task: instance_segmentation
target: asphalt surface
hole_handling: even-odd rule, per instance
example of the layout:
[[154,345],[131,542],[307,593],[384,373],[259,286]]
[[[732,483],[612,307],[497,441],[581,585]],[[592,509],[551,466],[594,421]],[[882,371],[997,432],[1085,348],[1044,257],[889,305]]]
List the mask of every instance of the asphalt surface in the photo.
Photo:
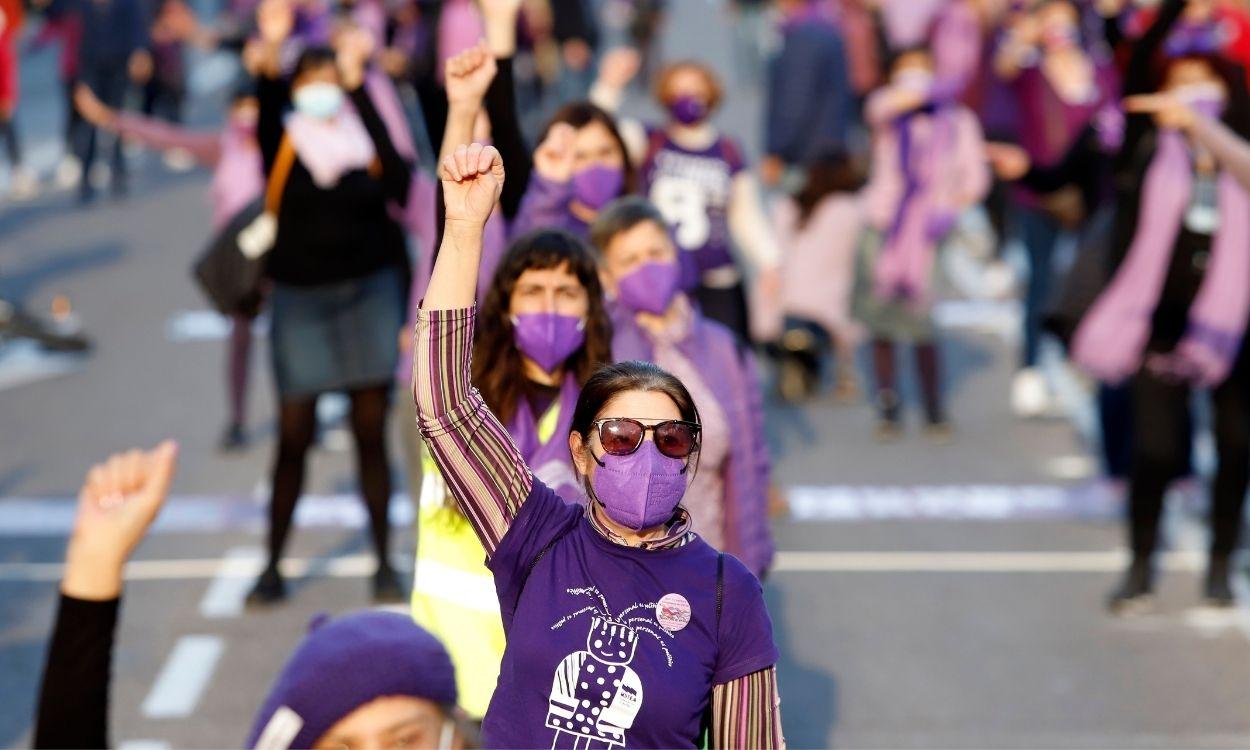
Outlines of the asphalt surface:
[[[1219,613],[1197,607],[1202,545],[1200,503],[1178,493],[1166,520],[1172,547],[1155,614],[1128,620],[1109,618],[1101,604],[1123,560],[1118,498],[1090,482],[1092,463],[1073,419],[1017,422],[1006,407],[1014,344],[1002,328],[951,329],[944,346],[957,439],[947,446],[930,443],[914,429],[897,444],[873,442],[871,410],[823,396],[799,408],[769,400],[768,423],[777,481],[790,492],[791,513],[775,522],[779,560],[765,587],[783,657],[780,674],[786,734],[791,747],[936,748],[1250,748],[1250,619],[1245,610]],[[67,294],[97,346],[89,357],[46,359],[11,346],[0,349],[0,745],[26,746],[73,497],[87,467],[112,451],[175,436],[183,447],[172,503],[132,565],[114,663],[112,716],[114,743],[136,747],[231,747],[240,744],[275,673],[315,612],[344,612],[368,604],[367,553],[349,455],[332,429],[312,459],[308,492],[290,554],[302,576],[288,605],[257,615],[238,606],[262,538],[264,480],[271,450],[272,396],[263,340],[255,351],[250,451],[223,458],[214,448],[225,410],[221,332],[189,280],[188,268],[208,232],[204,173],[169,174],[152,155],[139,155],[130,198],[81,209],[63,192],[26,204],[0,204],[0,294],[40,311],[58,294]],[[701,57],[733,72],[732,20],[714,4],[674,2],[666,54]],[[36,164],[47,171],[55,160],[60,106],[51,54],[42,54],[23,71],[27,102],[19,117]],[[733,79],[722,123],[755,148],[760,114],[758,81]],[[406,501],[396,507],[395,556],[410,559]],[[202,96],[193,105],[192,120],[209,120],[216,102]],[[403,473],[400,453],[393,448],[397,481]]]

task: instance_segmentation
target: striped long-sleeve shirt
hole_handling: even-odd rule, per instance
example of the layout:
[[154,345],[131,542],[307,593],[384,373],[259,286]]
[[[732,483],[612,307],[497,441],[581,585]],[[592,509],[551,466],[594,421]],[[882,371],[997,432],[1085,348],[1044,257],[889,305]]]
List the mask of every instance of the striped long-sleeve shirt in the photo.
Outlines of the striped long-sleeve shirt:
[[[419,429],[450,491],[478,535],[488,556],[493,555],[531,490],[534,479],[509,433],[471,385],[470,362],[476,310],[468,308],[455,310],[420,310],[416,321],[413,384]],[[711,740],[713,748],[783,748],[775,666],[712,688]],[[686,544],[690,539],[688,514],[679,512],[661,537],[643,543],[648,548],[665,549]],[[590,503],[591,526],[613,543],[624,544],[597,516],[597,504]]]

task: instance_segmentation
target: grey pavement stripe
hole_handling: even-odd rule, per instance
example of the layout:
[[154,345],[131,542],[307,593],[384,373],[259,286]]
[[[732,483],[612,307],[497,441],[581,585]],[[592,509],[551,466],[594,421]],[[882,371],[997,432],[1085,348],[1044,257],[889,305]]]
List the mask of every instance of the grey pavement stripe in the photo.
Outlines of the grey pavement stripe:
[[208,684],[224,649],[224,641],[221,637],[201,635],[187,635],[179,639],[141,706],[144,717],[155,719],[184,718],[193,713],[205,688]]
[[170,750],[171,746],[169,743],[159,740],[141,739],[124,741],[118,745],[118,750]]
[[[234,547],[226,552],[219,564],[217,573],[214,577],[199,604],[199,611],[204,618],[217,619],[236,617],[242,614],[246,598],[255,575],[259,574],[262,565],[264,553],[259,547]],[[251,575],[241,575],[243,566],[250,566]]]

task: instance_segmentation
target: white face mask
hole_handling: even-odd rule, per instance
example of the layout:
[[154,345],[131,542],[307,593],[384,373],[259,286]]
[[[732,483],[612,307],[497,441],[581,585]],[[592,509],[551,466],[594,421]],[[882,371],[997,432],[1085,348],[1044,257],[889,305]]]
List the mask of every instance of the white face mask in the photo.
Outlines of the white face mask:
[[336,84],[324,82],[305,84],[293,92],[293,103],[296,110],[301,113],[313,118],[327,120],[333,118],[341,109],[344,98],[343,90]]

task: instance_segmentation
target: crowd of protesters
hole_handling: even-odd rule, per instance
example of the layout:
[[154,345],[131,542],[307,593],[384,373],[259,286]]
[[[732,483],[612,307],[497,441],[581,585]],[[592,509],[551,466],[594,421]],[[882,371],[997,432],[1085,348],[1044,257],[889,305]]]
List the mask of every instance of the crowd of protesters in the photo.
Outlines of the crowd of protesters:
[[[917,392],[924,435],[938,444],[958,439],[959,415],[947,406],[936,305],[952,296],[1021,301],[1020,365],[1005,399],[1023,419],[1055,409],[1048,350],[1086,374],[1098,409],[1106,474],[1124,479],[1132,562],[1108,601],[1113,613],[1133,613],[1150,602],[1163,499],[1170,483],[1191,473],[1192,393],[1208,395],[1218,463],[1210,485],[1211,544],[1203,600],[1232,606],[1232,567],[1250,475],[1250,192],[1250,8],[1235,0],[782,0],[726,4],[744,30],[772,26],[772,46],[741,34],[743,60],[767,58],[762,144],[745,144],[719,109],[756,70],[722,71],[657,49],[664,3],[586,0],[236,0],[204,19],[179,0],[61,0],[31,9],[0,3],[0,135],[7,143],[14,199],[40,189],[21,159],[17,81],[21,24],[42,25],[36,41],[62,40],[69,154],[82,201],[93,200],[92,163],[101,138],[110,141],[113,192],[127,191],[126,140],[211,168],[212,227],[228,250],[264,265],[232,315],[225,449],[243,448],[251,323],[265,311],[277,404],[267,563],[247,603],[274,607],[288,596],[279,566],[302,488],[321,394],[344,392],[377,563],[372,592],[379,603],[411,598],[411,615],[354,614],[315,628],[295,653],[259,714],[248,747],[355,746],[369,738],[424,747],[782,747],[776,649],[761,586],[774,562],[770,515],[780,503],[764,428],[765,387],[798,402],[832,385],[839,400],[871,399],[879,442],[906,436],[904,393]],[[91,471],[84,488],[43,689],[36,745],[104,744],[109,661],[123,562],[159,509],[173,472],[174,446],[123,455]],[[182,124],[189,46],[237,52],[239,73],[221,128],[200,131]],[[410,593],[388,558],[392,477],[385,424],[398,401],[410,492],[418,511],[415,570]],[[647,123],[622,114],[640,88],[651,87],[665,118]],[[917,388],[900,386],[899,350],[911,352]]]

